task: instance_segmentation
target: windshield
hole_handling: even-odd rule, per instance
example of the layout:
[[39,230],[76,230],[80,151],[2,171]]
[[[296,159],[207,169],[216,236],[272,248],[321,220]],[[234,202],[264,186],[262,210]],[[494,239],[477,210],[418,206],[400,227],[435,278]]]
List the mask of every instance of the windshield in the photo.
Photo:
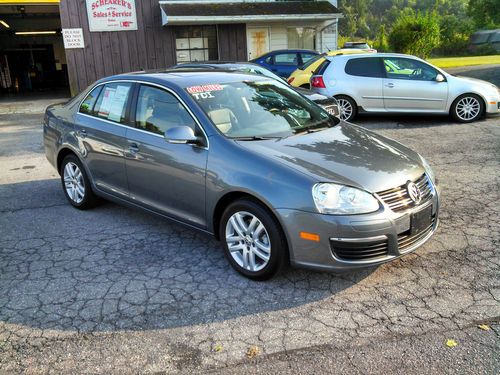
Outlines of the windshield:
[[230,138],[256,139],[265,138],[280,138],[303,132],[334,126],[339,121],[322,108],[279,81],[248,81],[187,87],[186,91],[190,94],[212,121],[221,133]]

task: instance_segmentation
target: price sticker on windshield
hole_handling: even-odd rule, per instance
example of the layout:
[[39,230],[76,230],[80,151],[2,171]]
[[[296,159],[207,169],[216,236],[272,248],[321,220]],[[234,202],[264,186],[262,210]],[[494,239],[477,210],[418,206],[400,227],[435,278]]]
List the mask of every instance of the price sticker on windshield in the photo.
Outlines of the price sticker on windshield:
[[212,92],[217,91],[221,91],[225,88],[222,85],[218,84],[206,84],[208,85],[203,85],[188,87],[186,89],[195,99],[200,100],[198,99],[203,99],[214,98]]

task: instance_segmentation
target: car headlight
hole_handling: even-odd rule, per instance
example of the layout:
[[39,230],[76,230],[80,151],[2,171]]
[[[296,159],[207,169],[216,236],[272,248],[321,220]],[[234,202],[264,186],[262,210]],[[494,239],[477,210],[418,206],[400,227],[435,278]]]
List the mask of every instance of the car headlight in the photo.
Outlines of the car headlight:
[[367,192],[356,188],[332,183],[318,183],[313,186],[312,193],[315,204],[319,212],[323,214],[357,214],[368,213],[376,211],[379,209],[379,204],[376,198]]
[[436,177],[432,169],[425,159],[421,156],[420,157],[422,164],[428,176],[435,185],[436,183]]

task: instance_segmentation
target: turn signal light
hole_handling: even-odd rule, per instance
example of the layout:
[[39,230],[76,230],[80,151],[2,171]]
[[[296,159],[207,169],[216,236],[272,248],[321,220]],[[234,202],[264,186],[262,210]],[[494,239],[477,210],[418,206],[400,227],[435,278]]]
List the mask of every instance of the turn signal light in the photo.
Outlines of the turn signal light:
[[313,76],[311,79],[311,85],[312,87],[321,88],[326,88],[324,81],[322,76]]
[[291,84],[293,83],[291,82],[293,82],[295,77],[291,77],[288,79],[288,83]]
[[318,242],[320,241],[320,236],[316,234],[305,232],[300,232],[300,237],[303,239]]

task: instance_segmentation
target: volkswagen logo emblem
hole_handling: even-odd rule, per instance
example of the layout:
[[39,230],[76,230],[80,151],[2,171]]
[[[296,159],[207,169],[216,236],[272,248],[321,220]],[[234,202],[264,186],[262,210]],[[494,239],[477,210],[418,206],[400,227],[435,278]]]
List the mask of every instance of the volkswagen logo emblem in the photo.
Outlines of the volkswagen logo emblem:
[[411,182],[411,181],[407,183],[407,191],[410,198],[415,204],[419,204],[421,200],[421,192],[417,185],[413,182]]

